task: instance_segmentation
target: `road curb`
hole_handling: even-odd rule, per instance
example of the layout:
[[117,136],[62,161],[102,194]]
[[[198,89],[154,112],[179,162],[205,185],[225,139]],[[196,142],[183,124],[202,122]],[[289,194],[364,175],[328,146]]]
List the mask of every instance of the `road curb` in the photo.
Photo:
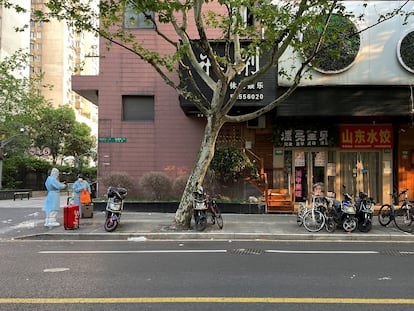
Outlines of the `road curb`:
[[314,241],[321,242],[325,241],[358,242],[414,242],[414,235],[410,234],[402,235],[372,235],[366,234],[362,235],[358,234],[290,234],[244,233],[214,233],[185,232],[151,233],[146,232],[126,233],[77,233],[74,231],[69,233],[45,233],[16,237],[15,240],[99,240],[103,241],[108,240],[143,241],[150,240],[246,240],[291,241]]

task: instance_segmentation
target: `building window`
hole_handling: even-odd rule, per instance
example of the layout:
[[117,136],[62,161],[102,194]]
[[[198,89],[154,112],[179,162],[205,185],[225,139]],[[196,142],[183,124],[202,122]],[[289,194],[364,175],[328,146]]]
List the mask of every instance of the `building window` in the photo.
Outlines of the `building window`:
[[154,121],[154,96],[144,96],[124,95],[122,98],[122,121]]
[[154,27],[153,23],[146,16],[150,15],[150,16],[154,17],[153,11],[145,14],[141,12],[137,12],[132,3],[128,3],[126,9],[125,8],[124,21],[124,27],[130,29],[153,29]]

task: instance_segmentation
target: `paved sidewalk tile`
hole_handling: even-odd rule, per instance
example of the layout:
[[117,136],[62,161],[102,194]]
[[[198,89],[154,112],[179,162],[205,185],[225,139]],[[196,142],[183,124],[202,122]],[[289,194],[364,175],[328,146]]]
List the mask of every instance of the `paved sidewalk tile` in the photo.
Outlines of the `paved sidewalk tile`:
[[[174,213],[145,213],[124,211],[118,228],[113,232],[104,231],[105,211],[94,211],[93,218],[81,218],[80,228],[75,230],[65,230],[62,226],[51,229],[44,227],[42,221],[38,220],[30,230],[25,230],[25,234],[21,236],[17,235],[13,238],[28,239],[64,239],[68,240],[75,239],[95,239],[99,240],[118,239],[140,240],[153,239],[259,239],[280,240],[353,241],[357,240],[364,241],[397,241],[414,242],[414,235],[400,231],[392,224],[387,227],[382,227],[375,216],[373,220],[373,229],[366,233],[357,231],[348,233],[341,229],[337,229],[334,233],[329,233],[324,230],[315,233],[307,232],[303,226],[297,226],[296,215],[262,214],[223,214],[224,226],[221,231],[216,225],[209,224],[203,232],[198,232],[191,228],[187,230],[177,230],[174,225]],[[43,217],[42,207],[44,202],[44,197],[19,200],[0,200],[0,209],[32,208],[37,209],[40,215],[39,219]],[[61,206],[66,205],[66,197],[61,195]],[[62,223],[62,214],[60,213],[58,220]]]

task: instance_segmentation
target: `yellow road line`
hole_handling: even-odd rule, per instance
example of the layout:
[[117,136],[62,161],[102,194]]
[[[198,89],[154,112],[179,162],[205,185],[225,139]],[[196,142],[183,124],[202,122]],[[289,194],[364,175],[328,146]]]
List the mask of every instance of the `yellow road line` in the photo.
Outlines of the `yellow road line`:
[[0,298],[0,304],[100,304],[123,303],[260,303],[279,304],[283,303],[300,304],[394,304],[406,304],[410,305],[414,304],[414,299],[394,298],[313,298],[300,297],[296,298],[253,297],[126,297],[124,298]]

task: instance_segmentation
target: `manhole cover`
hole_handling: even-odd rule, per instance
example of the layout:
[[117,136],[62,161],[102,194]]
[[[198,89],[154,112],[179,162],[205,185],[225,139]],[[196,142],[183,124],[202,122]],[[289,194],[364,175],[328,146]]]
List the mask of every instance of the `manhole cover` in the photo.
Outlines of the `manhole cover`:
[[379,252],[382,254],[392,256],[410,256],[414,255],[414,252],[407,251],[391,250],[386,250]]
[[251,249],[247,249],[241,248],[243,249],[233,249],[228,252],[232,254],[243,255],[261,255],[263,252],[263,250]]

